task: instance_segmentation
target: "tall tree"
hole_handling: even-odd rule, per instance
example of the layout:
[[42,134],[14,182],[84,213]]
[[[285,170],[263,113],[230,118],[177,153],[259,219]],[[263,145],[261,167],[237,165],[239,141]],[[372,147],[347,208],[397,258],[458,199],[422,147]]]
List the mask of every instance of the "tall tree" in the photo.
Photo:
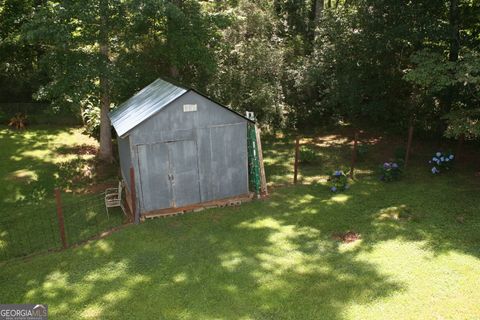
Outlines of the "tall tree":
[[109,33],[110,18],[112,17],[109,7],[108,0],[100,0],[99,6],[100,26],[98,42],[100,54],[100,59],[101,63],[99,68],[100,72],[99,76],[100,94],[100,146],[99,155],[100,159],[110,162],[113,160],[112,144],[111,125],[108,115],[111,103],[110,82],[110,66],[111,62],[110,57],[110,47],[111,37]]
[[82,110],[95,110],[91,114],[98,116],[100,146],[99,157],[106,161],[112,161],[111,125],[108,116],[109,109],[117,104],[150,81],[160,76],[172,75],[185,81],[186,84],[203,86],[215,68],[215,23],[206,15],[197,1],[189,0],[162,1],[132,0],[119,2],[111,0],[92,0],[87,7],[82,2],[70,1],[49,1],[39,5],[33,18],[25,29],[25,36],[33,43],[41,47],[45,52],[42,62],[51,79],[39,91],[39,97],[51,100],[55,106],[68,106]]
[[121,43],[124,6],[120,3],[113,3],[109,0],[97,0],[92,2],[87,6],[75,1],[49,2],[38,6],[37,13],[26,28],[26,35],[32,42],[41,46],[45,52],[42,62],[51,79],[39,92],[40,97],[51,100],[54,105],[86,108],[91,105],[99,106],[100,116],[100,145],[99,158],[109,162],[113,161],[110,122],[107,116],[111,105],[110,85],[114,82],[116,63],[115,56],[122,52]]

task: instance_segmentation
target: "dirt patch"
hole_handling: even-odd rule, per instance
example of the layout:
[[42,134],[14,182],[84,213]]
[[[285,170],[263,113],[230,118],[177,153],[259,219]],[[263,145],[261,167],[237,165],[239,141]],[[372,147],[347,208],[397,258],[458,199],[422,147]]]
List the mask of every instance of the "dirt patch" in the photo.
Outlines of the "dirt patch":
[[96,154],[98,150],[97,147],[89,145],[82,145],[74,148],[76,154],[83,155],[94,155]]
[[16,181],[26,183],[30,183],[38,180],[38,176],[35,171],[30,170],[26,169],[22,169],[13,172],[7,175],[6,179],[12,181]]
[[105,189],[113,187],[118,187],[118,183],[112,182],[104,182],[106,183],[101,183],[93,185],[86,186],[81,188],[78,188],[74,190],[75,193],[86,194],[97,194],[105,191]]
[[361,239],[361,235],[358,233],[351,231],[349,231],[345,233],[334,233],[331,238],[337,241],[340,241],[344,243],[349,243],[354,242]]
[[80,145],[71,147],[60,147],[58,150],[59,153],[64,154],[88,155],[96,155],[98,151],[97,147],[92,145],[82,144],[84,145]]

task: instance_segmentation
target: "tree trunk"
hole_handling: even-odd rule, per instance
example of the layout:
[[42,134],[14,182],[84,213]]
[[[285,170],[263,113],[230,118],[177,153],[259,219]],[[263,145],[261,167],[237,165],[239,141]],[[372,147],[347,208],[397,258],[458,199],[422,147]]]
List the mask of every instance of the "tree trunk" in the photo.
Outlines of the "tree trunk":
[[173,64],[170,68],[170,76],[174,79],[178,79],[179,75],[179,71],[177,67],[174,65]]
[[449,17],[450,29],[451,35],[450,44],[449,57],[449,61],[455,62],[458,61],[460,46],[459,22],[459,7],[458,0],[450,0]]
[[314,23],[315,28],[317,28],[321,19],[324,7],[324,0],[315,0]]
[[101,110],[100,115],[100,143],[99,158],[104,161],[111,162],[113,161],[112,139],[111,132],[111,124],[108,115],[111,103],[110,92],[110,86],[108,77],[109,65],[110,64],[107,25],[108,5],[106,1],[101,1],[101,7],[100,14],[101,26],[99,43],[100,49],[100,53],[103,59],[99,79],[100,77],[100,106]]
[[413,120],[411,120],[410,123],[408,134],[407,146],[406,150],[404,167],[406,168],[407,167],[411,151],[411,146],[413,138],[414,127],[413,126]]
[[[107,77],[104,72],[100,77],[101,101],[100,124],[100,143],[99,158],[104,161],[111,162],[113,161],[112,139],[111,132],[111,124],[108,115],[111,103],[109,89],[109,82]],[[108,47],[105,43],[100,45],[102,55],[108,55]]]
[[315,0],[314,3],[314,12],[313,31],[313,39],[311,40],[315,41],[317,39],[318,35],[318,29],[323,12],[324,8],[324,0]]
[[462,156],[463,147],[465,139],[465,135],[463,134],[461,134],[458,139],[458,142],[455,155],[455,158],[458,162]]
[[[450,0],[449,17],[450,36],[449,47],[449,52],[448,57],[449,61],[454,62],[458,61],[460,46],[459,21],[459,11],[458,0]],[[456,85],[451,85],[447,90],[444,103],[445,103],[445,112],[450,112],[454,106],[455,103],[458,97]]]
[[354,142],[352,150],[351,168],[350,173],[351,178],[354,178],[354,172],[356,164],[357,156],[358,135],[358,132],[355,128],[354,137]]
[[297,183],[298,171],[299,153],[299,147],[300,141],[299,136],[297,136],[295,142],[295,151],[294,168],[294,176],[293,183],[295,184]]

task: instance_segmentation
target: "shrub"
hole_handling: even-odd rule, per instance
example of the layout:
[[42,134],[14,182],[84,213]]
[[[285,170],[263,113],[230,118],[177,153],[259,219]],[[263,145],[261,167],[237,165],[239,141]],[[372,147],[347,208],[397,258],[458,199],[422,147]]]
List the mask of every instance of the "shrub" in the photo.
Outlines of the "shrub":
[[346,191],[349,187],[348,182],[348,178],[347,176],[343,171],[337,170],[332,174],[328,180],[330,189],[333,192]]
[[381,173],[380,180],[387,182],[389,182],[397,180],[401,178],[402,172],[401,164],[396,162],[385,162],[381,167]]
[[313,163],[317,160],[317,156],[314,150],[304,146],[303,145],[300,149],[299,158],[300,162],[305,164],[309,164]]
[[82,115],[85,124],[84,128],[84,132],[91,137],[95,138],[95,139],[99,140],[100,136],[100,108],[89,105],[83,112]]
[[432,158],[429,162],[432,166],[431,170],[432,174],[438,174],[442,172],[447,171],[451,169],[454,163],[454,155],[451,153],[447,153],[437,152]]

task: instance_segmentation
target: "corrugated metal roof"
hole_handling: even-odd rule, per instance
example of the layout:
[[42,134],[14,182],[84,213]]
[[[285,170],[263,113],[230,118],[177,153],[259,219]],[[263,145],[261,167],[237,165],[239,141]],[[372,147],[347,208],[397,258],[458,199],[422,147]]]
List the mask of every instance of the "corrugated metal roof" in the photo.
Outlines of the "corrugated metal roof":
[[109,115],[112,124],[117,132],[118,136],[122,136],[142,122],[146,120],[183,94],[187,92],[187,89],[179,87],[161,79],[158,79],[137,93],[119,106],[116,110],[112,111]]

